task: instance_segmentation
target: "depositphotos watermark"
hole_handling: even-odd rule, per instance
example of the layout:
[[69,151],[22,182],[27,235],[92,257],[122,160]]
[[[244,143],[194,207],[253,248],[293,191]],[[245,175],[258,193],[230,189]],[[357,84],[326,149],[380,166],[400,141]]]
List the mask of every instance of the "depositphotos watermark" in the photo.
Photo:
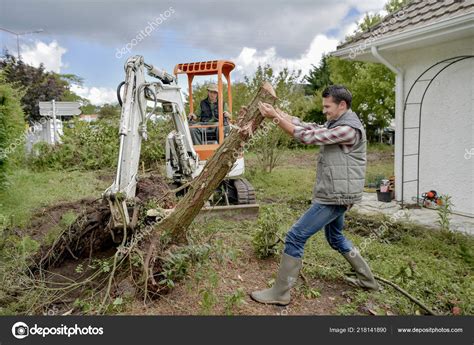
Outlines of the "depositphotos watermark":
[[[370,234],[369,237],[364,239],[362,243],[360,243],[358,252],[360,253],[366,250],[369,245],[374,241],[381,238],[389,231],[389,227],[392,227],[396,222],[402,218],[409,218],[409,213],[407,209],[401,209],[396,212],[389,217],[388,221],[383,220],[381,225]],[[354,257],[358,253],[354,251],[351,251],[349,256]]]
[[[234,159],[238,159],[242,154],[248,152],[249,148],[253,146],[257,140],[267,135],[271,129],[279,124],[280,120],[279,118],[273,118],[271,122],[264,122],[264,123],[258,132],[254,132],[250,135],[250,139],[246,142],[241,144],[241,147],[238,149],[234,149],[233,153],[232,155]],[[237,130],[244,130],[236,125],[231,123],[230,127]]]
[[148,22],[146,27],[138,32],[136,36],[133,38],[125,45],[121,48],[117,48],[115,56],[118,59],[122,58],[124,55],[129,54],[136,45],[147,38],[154,30],[158,29],[158,27],[175,13],[175,9],[170,6],[170,7],[153,20]]
[[471,158],[473,155],[474,157],[474,148],[471,148],[469,151],[467,148],[465,149],[464,158],[467,160]]
[[[29,134],[29,130],[25,130],[21,135],[11,142],[9,144],[6,148],[0,149],[0,160],[4,160],[8,158],[8,156],[14,152],[18,146],[24,143],[28,138]],[[36,121],[31,124],[30,129],[36,128],[40,128],[45,124],[46,124],[49,118],[47,117],[43,117],[39,120],[41,121]]]
[[41,327],[36,324],[35,323],[33,327],[29,327],[26,323],[22,322],[16,322],[12,327],[12,334],[15,338],[19,339],[23,339],[29,336],[42,336],[43,338],[47,336],[67,336],[68,338],[72,336],[92,335],[94,336],[99,335],[99,336],[104,334],[103,327],[95,327],[89,326],[85,327],[81,327],[76,324],[72,327],[67,326],[63,324],[59,326],[55,327]]

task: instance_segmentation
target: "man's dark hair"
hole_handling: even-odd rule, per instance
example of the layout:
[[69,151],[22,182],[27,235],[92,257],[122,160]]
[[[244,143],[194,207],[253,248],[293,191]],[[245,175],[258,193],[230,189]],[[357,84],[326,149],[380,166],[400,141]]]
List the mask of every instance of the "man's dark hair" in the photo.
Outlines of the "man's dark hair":
[[342,101],[345,101],[346,104],[348,109],[352,108],[351,107],[352,101],[352,95],[350,91],[344,86],[340,85],[332,85],[328,87],[323,91],[322,95],[323,99],[331,96],[336,104],[338,104]]

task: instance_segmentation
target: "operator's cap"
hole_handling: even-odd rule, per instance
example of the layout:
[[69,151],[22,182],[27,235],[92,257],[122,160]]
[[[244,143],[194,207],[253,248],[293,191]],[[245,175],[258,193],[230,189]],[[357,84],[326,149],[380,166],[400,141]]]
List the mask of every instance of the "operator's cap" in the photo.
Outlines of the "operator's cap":
[[218,88],[216,84],[209,84],[207,88],[208,91],[218,92]]

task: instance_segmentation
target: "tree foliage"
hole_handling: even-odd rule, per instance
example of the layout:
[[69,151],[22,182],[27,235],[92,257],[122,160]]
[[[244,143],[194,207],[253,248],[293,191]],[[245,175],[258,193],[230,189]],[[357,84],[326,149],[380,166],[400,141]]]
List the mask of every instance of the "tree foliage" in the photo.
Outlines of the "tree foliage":
[[389,125],[395,114],[395,74],[382,64],[374,63],[369,63],[344,60],[336,58],[331,58],[329,64],[330,66],[331,76],[336,84],[342,84],[349,88],[353,95],[353,100],[352,109],[359,115],[365,126],[369,140],[373,141],[377,140],[377,134]]
[[317,91],[325,88],[328,86],[334,84],[331,80],[329,68],[328,63],[329,56],[324,54],[318,66],[312,65],[314,67],[310,70],[308,75],[303,79],[309,83],[309,88],[313,93]]
[[18,93],[12,86],[5,82],[4,76],[0,73],[0,188],[2,187],[5,181],[5,177],[8,170],[19,155],[23,154],[23,134],[25,130],[24,115],[20,103],[20,98],[18,97]]
[[111,119],[119,121],[118,120],[120,119],[120,115],[121,109],[119,105],[118,104],[114,105],[109,104],[105,104],[99,109],[98,114],[100,119]]
[[404,7],[408,5],[413,0],[390,0],[385,4],[384,9],[390,14],[396,12],[400,10]]
[[[270,65],[264,66],[259,66],[253,77],[245,77],[245,84],[247,87],[247,91],[244,95],[244,99],[243,103],[247,102],[248,98],[254,95],[260,85],[267,81],[273,85],[278,98],[276,106],[285,112],[295,116],[304,117],[311,105],[311,96],[306,96],[304,86],[300,83],[301,79],[301,71],[291,71],[286,68],[276,73]],[[284,151],[281,149],[296,145],[295,141],[285,133],[276,125],[269,121],[264,123],[267,125],[266,135],[259,135],[254,142],[252,149],[256,154],[262,171],[271,172],[278,163]]]
[[31,123],[40,119],[38,103],[41,101],[62,100],[62,96],[70,89],[67,80],[63,79],[58,74],[46,71],[43,65],[37,68],[29,65],[22,61],[7,53],[4,59],[0,60],[0,68],[4,74],[6,82],[11,83],[16,89],[24,91],[21,102],[27,121]]

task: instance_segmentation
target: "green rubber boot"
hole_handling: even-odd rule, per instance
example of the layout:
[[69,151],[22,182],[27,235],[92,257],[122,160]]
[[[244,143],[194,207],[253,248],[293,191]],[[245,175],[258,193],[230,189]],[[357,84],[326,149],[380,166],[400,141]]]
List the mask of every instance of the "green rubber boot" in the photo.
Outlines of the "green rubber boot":
[[277,278],[273,286],[268,289],[252,292],[251,296],[255,301],[266,304],[288,305],[290,302],[290,291],[292,287],[296,282],[298,278],[302,263],[302,259],[293,257],[283,253],[282,256]]
[[351,251],[343,254],[344,258],[348,261],[356,273],[356,278],[349,277],[345,277],[346,281],[350,283],[355,286],[375,291],[379,289],[379,285],[375,279],[366,261],[362,257],[357,249],[353,248]]

